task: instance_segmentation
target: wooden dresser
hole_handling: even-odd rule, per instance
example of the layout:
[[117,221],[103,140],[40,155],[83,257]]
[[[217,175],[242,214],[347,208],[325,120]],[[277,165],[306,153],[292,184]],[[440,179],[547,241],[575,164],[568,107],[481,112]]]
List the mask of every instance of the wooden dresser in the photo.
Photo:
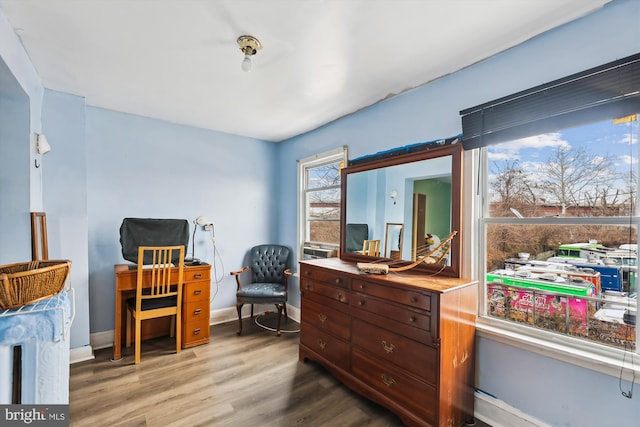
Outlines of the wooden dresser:
[[407,272],[384,275],[369,275],[359,273],[354,263],[332,258],[304,261],[300,263],[301,309],[301,329],[299,355],[300,361],[313,360],[323,366],[346,385],[358,393],[386,407],[397,414],[407,426],[460,426],[474,418],[475,323],[477,310],[477,283],[463,279],[432,276],[422,273]]

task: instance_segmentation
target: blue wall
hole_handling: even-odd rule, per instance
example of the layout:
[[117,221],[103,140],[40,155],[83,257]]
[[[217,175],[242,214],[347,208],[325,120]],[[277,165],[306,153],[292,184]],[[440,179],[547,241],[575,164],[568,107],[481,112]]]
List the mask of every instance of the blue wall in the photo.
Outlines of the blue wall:
[[[114,326],[114,264],[123,263],[119,238],[119,228],[124,217],[188,219],[192,228],[195,217],[205,215],[214,223],[216,247],[221,257],[217,259],[216,271],[220,280],[219,290],[212,303],[212,310],[235,305],[235,283],[228,270],[242,268],[244,255],[252,245],[278,240],[277,219],[278,210],[275,173],[277,161],[275,144],[257,140],[96,108],[88,107],[86,112],[88,233],[89,249],[89,281],[91,332],[110,331]],[[195,256],[213,264],[213,245],[208,234],[200,228],[196,234]],[[222,272],[220,260],[227,269]]]
[[31,145],[23,143],[30,140],[29,113],[29,98],[11,73],[5,62],[0,57],[0,216],[0,265],[26,261],[31,259],[30,228],[29,214],[30,210],[30,200],[29,195],[30,181],[29,172],[31,168],[29,152]]
[[87,201],[86,145],[85,136],[85,108],[84,99],[80,97],[53,91],[45,90],[43,99],[42,130],[52,148],[41,160],[43,196],[43,203],[46,208],[49,251],[49,259],[69,259],[73,262],[69,279],[75,294],[75,316],[78,320],[73,322],[70,343],[71,349],[89,345],[90,340],[89,315],[88,269]]

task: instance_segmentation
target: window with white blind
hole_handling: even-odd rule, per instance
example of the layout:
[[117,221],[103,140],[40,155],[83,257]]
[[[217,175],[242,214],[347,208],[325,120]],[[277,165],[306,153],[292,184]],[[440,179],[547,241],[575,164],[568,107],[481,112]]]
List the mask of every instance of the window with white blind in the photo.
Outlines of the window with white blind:
[[464,149],[474,151],[479,164],[478,199],[481,206],[477,220],[478,240],[478,277],[483,285],[479,323],[497,334],[514,337],[536,346],[545,342],[570,348],[569,353],[591,354],[597,360],[616,360],[625,367],[626,354],[638,354],[636,321],[637,305],[638,224],[637,195],[639,168],[640,58],[639,54],[462,111]]

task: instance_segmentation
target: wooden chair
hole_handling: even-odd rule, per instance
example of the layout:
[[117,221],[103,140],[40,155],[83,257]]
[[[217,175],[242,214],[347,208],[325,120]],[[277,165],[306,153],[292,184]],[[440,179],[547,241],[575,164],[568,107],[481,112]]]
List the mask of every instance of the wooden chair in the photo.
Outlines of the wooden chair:
[[140,363],[141,330],[142,320],[173,315],[170,336],[173,336],[173,331],[175,327],[176,353],[181,351],[181,313],[184,264],[184,246],[141,246],[138,251],[136,297],[127,300],[128,309],[126,335],[126,346],[129,347],[131,343],[131,335],[132,319],[135,319],[135,364]]
[[362,253],[363,255],[374,256],[380,256],[380,240],[364,240],[362,249]]

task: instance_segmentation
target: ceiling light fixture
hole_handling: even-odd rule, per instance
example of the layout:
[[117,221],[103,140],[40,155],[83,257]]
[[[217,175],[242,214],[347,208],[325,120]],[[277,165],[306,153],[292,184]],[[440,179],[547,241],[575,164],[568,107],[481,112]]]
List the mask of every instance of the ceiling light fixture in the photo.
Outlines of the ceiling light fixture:
[[242,70],[246,72],[250,72],[252,68],[251,56],[255,55],[262,47],[258,39],[252,36],[248,35],[243,35],[238,38],[237,42],[240,47],[240,49],[245,55],[241,66]]

